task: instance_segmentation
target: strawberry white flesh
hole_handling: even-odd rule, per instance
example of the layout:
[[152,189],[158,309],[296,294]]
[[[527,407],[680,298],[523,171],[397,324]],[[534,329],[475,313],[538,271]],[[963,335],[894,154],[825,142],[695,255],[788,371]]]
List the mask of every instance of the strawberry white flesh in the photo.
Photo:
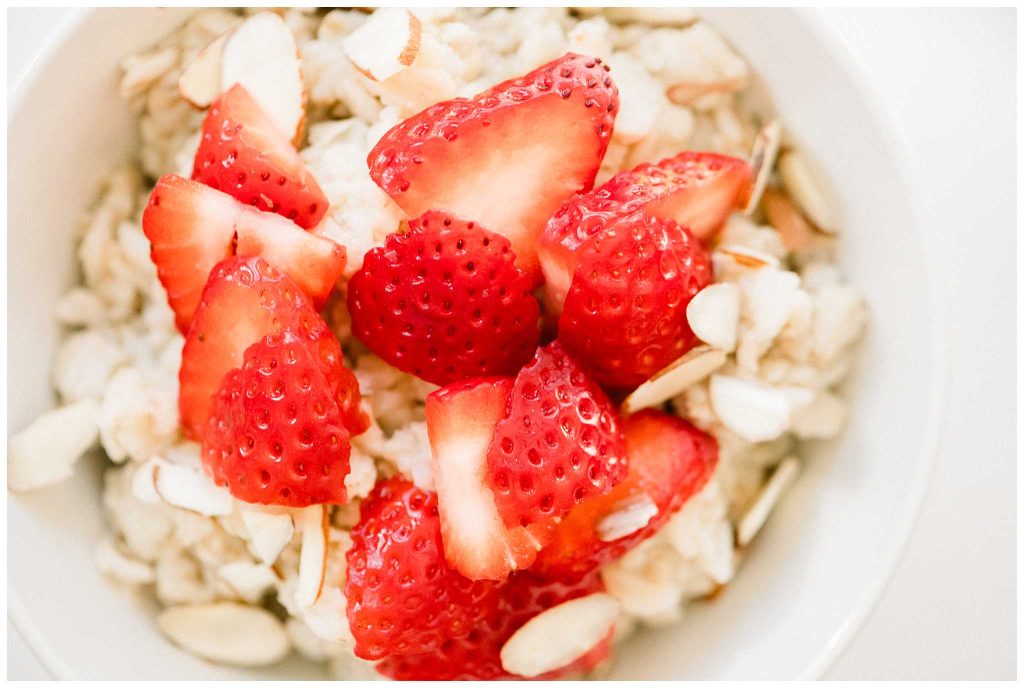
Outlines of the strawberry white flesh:
[[590,188],[608,144],[618,106],[618,91],[600,60],[570,53],[522,77],[499,84],[469,100],[459,99],[438,103],[387,132],[368,157],[371,177],[413,218],[429,210],[444,210],[473,220],[509,238],[521,269],[533,270],[536,266],[536,240],[548,217],[571,195]]
[[504,411],[513,383],[512,378],[478,378],[449,385],[428,396],[426,404],[426,419],[433,460],[433,468],[445,555],[448,563],[468,578],[502,580],[513,571],[529,567],[546,540],[544,528],[505,527],[487,483],[487,454],[496,426]]

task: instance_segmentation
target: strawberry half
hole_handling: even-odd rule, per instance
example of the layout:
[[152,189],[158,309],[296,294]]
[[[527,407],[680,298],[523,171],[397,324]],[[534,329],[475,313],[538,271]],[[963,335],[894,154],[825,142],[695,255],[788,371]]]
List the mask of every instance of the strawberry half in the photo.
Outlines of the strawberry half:
[[259,255],[293,277],[305,293],[311,297],[318,308],[322,306],[344,268],[346,257],[344,248],[330,240],[307,232],[286,219],[245,205],[226,194],[194,181],[175,175],[164,175],[156,184],[142,218],[143,229],[151,244],[151,256],[175,314],[177,326],[183,333],[187,331],[210,272],[217,263],[233,255]]
[[437,385],[469,377],[512,374],[530,358],[538,339],[539,306],[532,293],[532,278],[515,266],[508,240],[475,224],[441,212],[429,212],[411,222],[409,233],[389,235],[385,246],[371,250],[365,257],[362,268],[349,281],[348,301],[353,333],[379,356],[396,367]]
[[[502,666],[500,652],[506,641],[529,620],[547,609],[575,598],[602,591],[604,587],[596,573],[565,580],[546,579],[527,571],[514,574],[500,586],[498,604],[492,615],[477,626],[469,635],[443,643],[436,651],[409,656],[390,656],[377,666],[381,674],[397,680],[520,680],[524,677],[508,673]],[[537,680],[551,680],[592,669],[610,654],[610,639],[606,639],[585,655],[567,667],[538,676]]]
[[601,60],[569,53],[521,77],[501,83],[472,98],[443,101],[402,122],[384,135],[367,157],[372,179],[413,218],[431,209],[446,210],[474,220],[508,237],[520,267],[532,272],[536,266],[536,240],[547,219],[570,195],[590,189],[608,144],[618,108],[618,91]]
[[752,171],[746,161],[714,153],[684,152],[655,164],[645,163],[631,170],[619,173],[597,188],[568,200],[549,220],[539,240],[539,257],[545,280],[550,311],[557,314],[560,310],[578,263],[580,246],[610,223],[640,210],[653,217],[674,220],[705,242],[721,229],[731,212],[745,204],[752,182]]
[[636,212],[610,224],[579,248],[579,261],[558,324],[558,339],[602,384],[614,388],[629,388],[639,385],[694,346],[697,341],[688,324],[685,308],[696,293],[712,282],[711,262],[707,249],[674,221],[651,218],[643,212]]
[[323,360],[318,346],[296,336],[287,329],[280,333],[268,335],[245,350],[243,364],[226,375],[215,397],[202,444],[202,461],[217,484],[227,486],[234,497],[247,502],[298,507],[328,503],[342,504],[347,501],[345,478],[349,471],[350,440],[334,393],[342,382],[340,362],[335,358]]
[[561,518],[579,503],[606,493],[627,474],[624,440],[616,410],[602,390],[556,341],[537,350],[533,360],[518,373],[501,420],[497,424],[488,453],[488,481],[505,524],[511,527]]
[[391,655],[406,655],[436,652],[445,643],[465,638],[483,622],[494,617],[498,600],[496,584],[490,581],[471,581],[449,566],[444,557],[436,493],[421,490],[402,478],[395,477],[377,484],[371,494],[360,504],[360,520],[352,532],[352,546],[346,554],[347,568],[345,591],[348,618],[357,656],[372,660]]
[[495,503],[495,497],[488,484],[487,456],[497,423],[503,417],[514,382],[511,378],[477,378],[451,384],[428,395],[425,410],[428,435],[431,447],[445,555],[450,565],[468,578],[502,580],[511,572],[529,567],[546,540],[549,527],[545,525],[506,527]]
[[244,353],[249,346],[269,335],[288,331],[314,350],[326,369],[329,380],[338,381],[333,393],[345,424],[352,435],[359,434],[368,427],[369,421],[359,408],[360,398],[353,374],[343,366],[340,345],[309,299],[291,278],[259,257],[232,257],[217,265],[212,272],[186,337],[179,374],[179,405],[181,420],[186,436],[198,440],[203,434],[214,394],[229,371],[242,365]]
[[[718,461],[718,450],[716,440],[684,420],[655,410],[645,410],[623,419],[629,470],[626,478],[607,494],[579,505],[555,528],[551,542],[538,555],[535,568],[546,575],[575,577],[618,558],[660,529],[687,500],[702,489],[713,473]],[[635,504],[638,500],[651,501],[658,510],[650,520],[635,531],[611,540],[602,540],[599,533],[602,520],[619,510]]]
[[195,158],[192,179],[229,194],[245,204],[286,217],[305,229],[315,227],[328,209],[328,200],[288,138],[278,130],[272,121],[241,84],[235,84],[212,102],[202,126],[202,138]]

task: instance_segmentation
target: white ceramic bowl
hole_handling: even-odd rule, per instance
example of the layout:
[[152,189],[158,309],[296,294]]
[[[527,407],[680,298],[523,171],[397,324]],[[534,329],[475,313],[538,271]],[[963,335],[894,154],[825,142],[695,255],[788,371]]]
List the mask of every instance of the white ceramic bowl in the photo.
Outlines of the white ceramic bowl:
[[[855,375],[848,387],[853,409],[850,426],[840,441],[817,447],[807,458],[807,469],[753,547],[735,583],[716,602],[698,607],[677,627],[645,632],[620,649],[613,678],[641,679],[810,677],[821,673],[869,611],[902,550],[925,485],[936,440],[945,385],[941,291],[936,280],[934,248],[917,220],[912,162],[896,126],[839,42],[812,13],[793,10],[707,10],[706,16],[742,51],[769,87],[785,124],[819,163],[834,188],[842,213],[841,263],[868,298],[872,319]],[[9,428],[17,430],[54,402],[48,377],[59,332],[50,315],[59,294],[76,280],[72,232],[79,213],[92,201],[106,172],[133,153],[135,136],[130,114],[116,92],[118,58],[153,43],[184,17],[184,10],[80,10],[57,28],[12,94],[8,140]],[[296,661],[268,672],[247,672],[209,665],[174,648],[156,631],[153,603],[126,593],[101,577],[93,566],[92,547],[102,531],[98,460],[80,467],[72,481],[33,494],[8,497],[9,616],[49,670],[58,678],[149,678],[314,677],[315,669]]]

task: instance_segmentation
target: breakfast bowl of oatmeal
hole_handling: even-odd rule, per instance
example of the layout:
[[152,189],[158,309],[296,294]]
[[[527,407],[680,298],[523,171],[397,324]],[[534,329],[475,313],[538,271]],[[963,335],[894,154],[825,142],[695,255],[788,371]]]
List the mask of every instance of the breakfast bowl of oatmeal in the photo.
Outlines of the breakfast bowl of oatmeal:
[[60,28],[16,89],[10,127],[8,513],[11,619],[55,676],[93,678],[559,679],[790,678],[820,673],[866,612],[900,550],[927,473],[942,394],[940,304],[930,281],[931,250],[915,221],[913,184],[899,139],[851,65],[809,14],[777,11],[386,9],[372,10],[106,10],[75,14]]

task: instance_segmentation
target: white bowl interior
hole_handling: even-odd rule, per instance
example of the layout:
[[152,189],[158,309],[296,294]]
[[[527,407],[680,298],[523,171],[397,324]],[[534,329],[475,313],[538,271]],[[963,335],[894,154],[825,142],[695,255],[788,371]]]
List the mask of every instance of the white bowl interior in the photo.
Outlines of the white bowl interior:
[[[705,14],[748,59],[769,87],[784,123],[823,170],[836,192],[842,215],[841,262],[846,273],[866,294],[872,318],[854,379],[848,387],[854,413],[842,439],[806,451],[806,470],[755,544],[735,582],[715,602],[695,606],[681,625],[641,633],[620,651],[611,679],[794,678],[820,673],[867,612],[892,567],[911,524],[927,474],[942,400],[940,312],[928,268],[932,254],[915,223],[906,155],[895,130],[837,47],[809,15],[792,10],[707,10]],[[81,14],[56,37],[16,93],[9,126],[9,225],[8,425],[16,431],[54,402],[48,379],[59,332],[51,317],[58,295],[74,281],[73,235],[80,212],[94,199],[105,173],[133,154],[135,136],[130,113],[116,93],[118,59],[151,44],[181,20],[185,11],[107,9]],[[268,671],[250,672],[210,665],[174,648],[156,631],[151,600],[131,595],[103,578],[93,566],[92,549],[102,530],[98,460],[80,468],[72,481],[33,494],[9,496],[8,506],[10,616],[49,669],[61,678],[314,678],[318,672],[297,660]]]

